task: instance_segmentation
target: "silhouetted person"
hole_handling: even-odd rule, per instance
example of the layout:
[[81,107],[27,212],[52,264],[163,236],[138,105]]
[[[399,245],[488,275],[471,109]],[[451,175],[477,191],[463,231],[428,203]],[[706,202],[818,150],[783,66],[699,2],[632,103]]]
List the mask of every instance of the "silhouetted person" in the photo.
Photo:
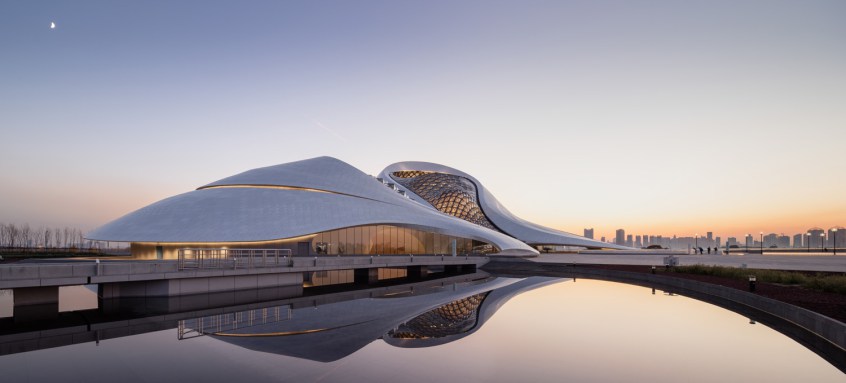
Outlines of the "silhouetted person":
[[699,247],[699,251],[700,255],[703,255],[704,253],[703,248]]
[[711,247],[708,247],[707,249],[707,253],[710,254],[711,254]]

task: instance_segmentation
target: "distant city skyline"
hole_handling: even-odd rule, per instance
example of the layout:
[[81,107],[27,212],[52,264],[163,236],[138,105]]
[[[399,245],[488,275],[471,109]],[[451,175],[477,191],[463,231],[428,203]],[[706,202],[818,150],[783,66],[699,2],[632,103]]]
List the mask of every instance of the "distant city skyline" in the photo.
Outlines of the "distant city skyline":
[[[749,233],[739,236],[715,236],[713,231],[707,231],[704,236],[697,233],[692,235],[686,234],[647,234],[643,233],[635,235],[627,232],[624,228],[616,229],[613,239],[608,242],[631,247],[646,247],[652,245],[658,245],[664,247],[684,248],[689,246],[694,247],[717,247],[722,248],[726,246],[736,245],[742,247],[787,248],[812,248],[833,247],[842,248],[846,247],[846,230],[841,226],[835,226],[828,229],[824,229],[817,227],[808,228],[805,232],[793,234],[768,232]],[[589,230],[593,235],[593,229],[584,228],[586,234]],[[602,242],[606,237],[602,236]]]
[[710,2],[528,1],[394,2],[366,1],[211,3],[205,2],[94,2],[10,2],[0,15],[4,81],[0,96],[0,136],[5,144],[0,154],[0,222],[91,229],[146,205],[248,169],[331,155],[373,175],[392,161],[425,161],[446,164],[475,175],[515,216],[577,235],[587,226],[609,239],[620,226],[637,233],[720,233],[724,238],[757,232],[798,234],[815,225],[826,229],[846,221],[846,177],[839,175],[846,141],[846,1],[714,1]]

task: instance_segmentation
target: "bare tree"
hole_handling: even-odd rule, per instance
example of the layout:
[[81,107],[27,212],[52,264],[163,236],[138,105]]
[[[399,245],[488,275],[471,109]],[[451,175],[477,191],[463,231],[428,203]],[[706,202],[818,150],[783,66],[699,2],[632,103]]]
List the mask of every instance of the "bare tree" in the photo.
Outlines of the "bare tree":
[[0,247],[4,247],[8,246],[7,231],[6,225],[2,223],[0,223]]
[[66,248],[70,247],[69,245],[72,240],[72,237],[70,228],[66,227],[64,228],[63,229],[63,235],[64,243],[63,247]]
[[9,224],[7,226],[8,233],[9,239],[8,245],[13,248],[14,247],[18,244],[19,235],[19,231],[15,224]]
[[28,248],[32,247],[33,231],[29,225],[30,224],[24,224],[21,228],[21,247]]
[[32,249],[42,246],[46,249],[51,248],[76,248],[81,249],[87,246],[90,248],[92,242],[84,237],[84,232],[77,228],[66,227],[62,228],[52,228],[45,226],[41,226],[36,228],[32,227],[27,223],[21,224],[15,224],[11,223],[7,224],[0,223],[0,247]]
[[51,228],[47,227],[46,226],[43,230],[43,244],[45,249],[50,248],[51,246],[52,239],[52,235],[53,233]]

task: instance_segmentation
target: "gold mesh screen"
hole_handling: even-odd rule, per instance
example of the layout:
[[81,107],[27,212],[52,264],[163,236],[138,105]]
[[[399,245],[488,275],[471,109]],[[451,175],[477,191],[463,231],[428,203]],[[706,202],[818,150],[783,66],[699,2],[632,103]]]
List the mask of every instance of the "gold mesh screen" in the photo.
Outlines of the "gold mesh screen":
[[445,304],[418,316],[388,332],[389,337],[400,339],[413,339],[436,338],[463,333],[470,330],[476,325],[478,308],[489,292],[485,292]]
[[394,177],[401,178],[411,178],[430,173],[431,172],[421,171],[399,171],[392,173],[393,178]]
[[[439,173],[405,171],[392,173],[392,176],[396,176],[396,181],[425,200],[437,209],[442,212],[472,223],[495,230],[499,230],[495,226],[484,214],[477,201],[477,190],[473,182],[465,178],[454,175]],[[399,175],[397,173],[421,173],[413,176],[407,174]]]

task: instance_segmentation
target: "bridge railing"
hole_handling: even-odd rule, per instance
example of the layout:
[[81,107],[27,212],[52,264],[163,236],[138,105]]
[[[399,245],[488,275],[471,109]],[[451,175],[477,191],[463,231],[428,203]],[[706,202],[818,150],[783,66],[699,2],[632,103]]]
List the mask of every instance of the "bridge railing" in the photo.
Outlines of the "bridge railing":
[[245,268],[268,267],[291,266],[292,258],[291,260],[292,252],[290,249],[241,249],[219,248],[184,248],[178,250],[178,270],[191,269],[224,268]]

